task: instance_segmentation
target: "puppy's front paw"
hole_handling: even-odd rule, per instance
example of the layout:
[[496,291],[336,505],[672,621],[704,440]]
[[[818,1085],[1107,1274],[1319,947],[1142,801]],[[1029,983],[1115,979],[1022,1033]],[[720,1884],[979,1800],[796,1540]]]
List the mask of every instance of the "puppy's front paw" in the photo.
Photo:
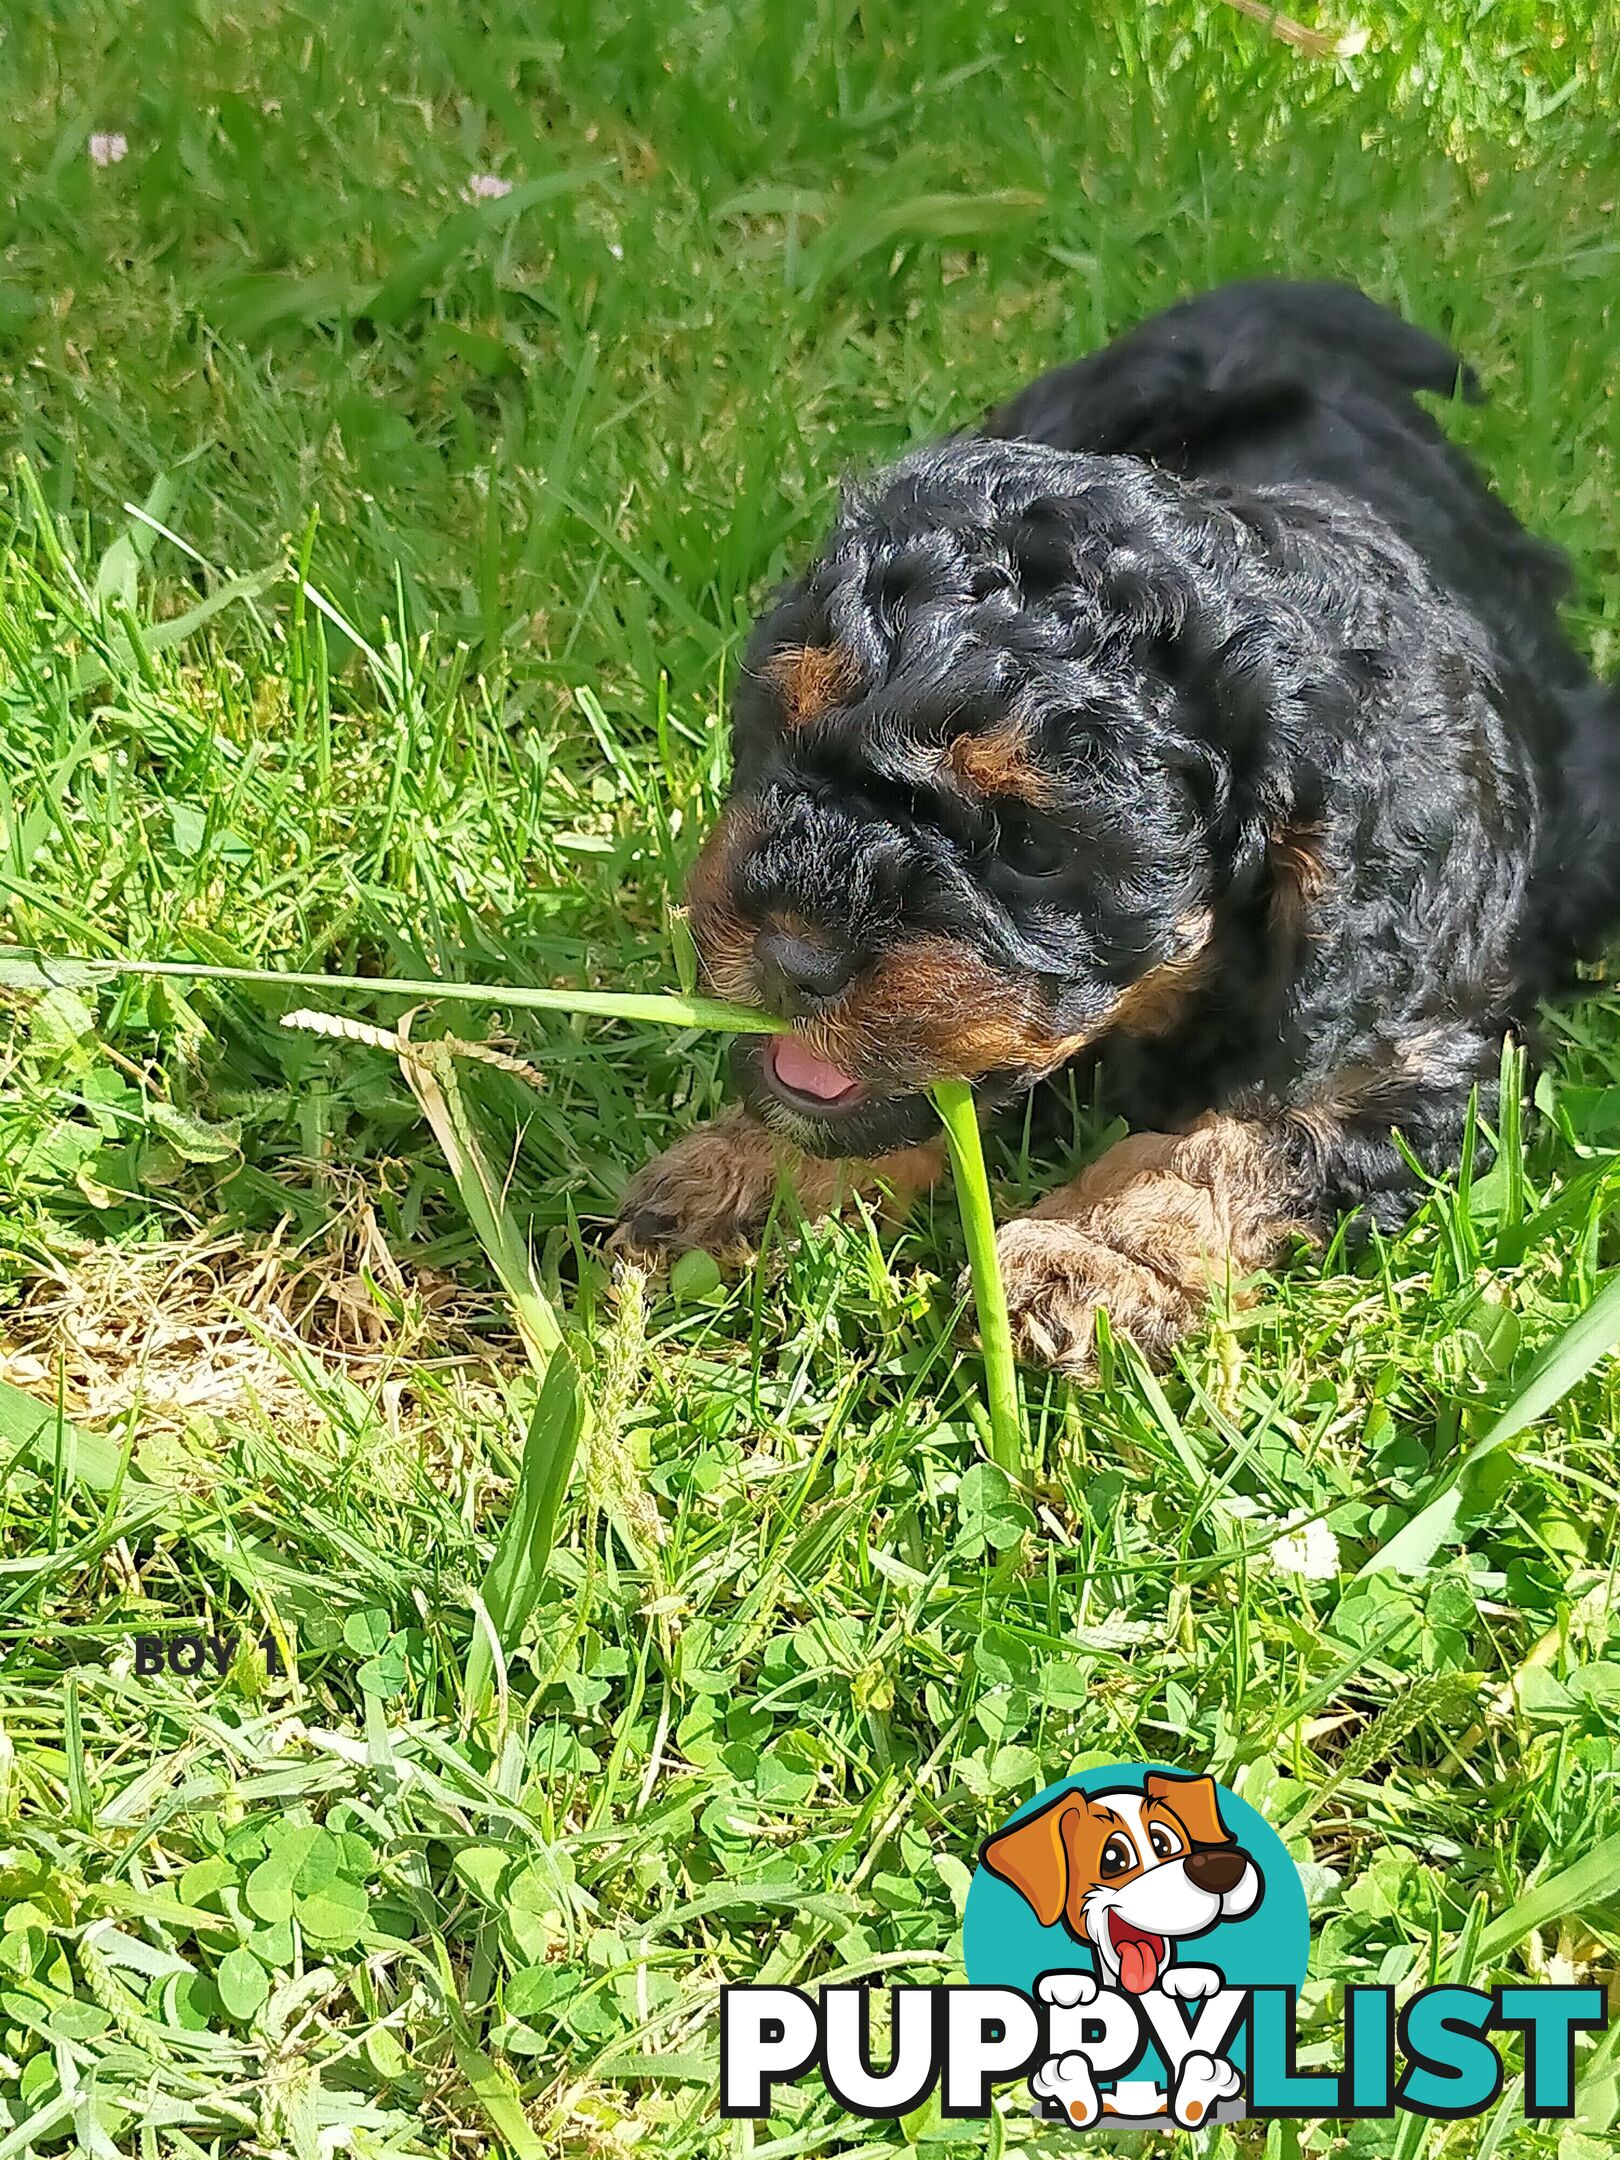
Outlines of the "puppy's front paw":
[[1224,1984],[1221,1974],[1212,1967],[1193,1965],[1172,1965],[1161,1975],[1158,1984],[1162,1992],[1184,2001],[1200,2000],[1215,1995]]
[[1186,2056],[1177,2075],[1170,2103],[1171,2118],[1184,2130],[1197,2130],[1205,2124],[1213,2108],[1224,2101],[1236,2098],[1242,2092],[1242,2077],[1233,2064],[1202,2051],[1194,2051]]
[[1195,1320],[1201,1303],[1141,1260],[1117,1249],[1095,1230],[1057,1219],[1021,1218],[1004,1226],[997,1237],[998,1256],[1005,1285],[1015,1351],[1024,1361],[1083,1377],[1093,1369],[1096,1312],[1106,1307],[1112,1329],[1129,1335],[1149,1356],[1162,1356]]
[[746,1251],[764,1223],[776,1190],[779,1156],[770,1136],[758,1121],[735,1109],[690,1133],[643,1166],[631,1180],[622,1198],[612,1244],[635,1258],[654,1261],[689,1250],[705,1250],[723,1257],[737,1257]]
[[1050,2058],[1036,2068],[1029,2081],[1036,2112],[1047,2119],[1065,2120],[1074,2128],[1092,2127],[1101,2118],[1102,2106],[1089,2062],[1083,2054],[1071,2053],[1062,2057]]
[[1205,1312],[1211,1290],[1224,1282],[1242,1297],[1241,1277],[1274,1259],[1301,1223],[1301,1198],[1286,1154],[1271,1128],[1210,1113],[1185,1134],[1139,1133],[1118,1142],[1066,1186],[1047,1196],[1031,1214],[1005,1225],[997,1238],[1016,1348],[1026,1360],[1079,1376],[1092,1369],[1097,1311],[1106,1308],[1112,1329],[1129,1336],[1147,1356],[1160,1361]]

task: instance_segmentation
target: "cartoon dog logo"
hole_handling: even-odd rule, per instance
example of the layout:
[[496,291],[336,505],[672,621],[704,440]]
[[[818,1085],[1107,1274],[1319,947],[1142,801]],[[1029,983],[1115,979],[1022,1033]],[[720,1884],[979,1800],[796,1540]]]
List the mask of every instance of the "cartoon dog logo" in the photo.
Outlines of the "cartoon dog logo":
[[[1058,1924],[1094,1955],[1097,1976],[1069,1971],[1043,1974],[1036,1991],[1048,2005],[1051,2055],[1030,2080],[1037,2101],[1081,2128],[1107,2115],[1136,2115],[1140,2098],[1162,2113],[1154,2087],[1120,2087],[1112,2096],[1100,2096],[1080,2038],[1099,2011],[1101,1990],[1198,2002],[1226,1985],[1218,1967],[1178,1961],[1178,1945],[1255,1911],[1265,1888],[1259,1868],[1225,1825],[1212,1778],[1148,1772],[1141,1789],[1070,1790],[986,1842],[983,1864],[1025,1898],[1044,1928]],[[1183,2128],[1199,2128],[1214,2105],[1241,2092],[1241,2076],[1231,2064],[1195,2047],[1173,2066],[1167,2113]]]

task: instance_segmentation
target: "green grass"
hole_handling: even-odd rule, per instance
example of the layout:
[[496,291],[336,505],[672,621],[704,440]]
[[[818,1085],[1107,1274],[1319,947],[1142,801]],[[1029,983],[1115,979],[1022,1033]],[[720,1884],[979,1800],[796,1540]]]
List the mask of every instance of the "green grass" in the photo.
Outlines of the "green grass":
[[[1612,1981],[1620,1948],[1615,1379],[1600,1357],[1550,1400],[1541,1361],[1619,1277],[1620,1001],[1600,991],[1552,1021],[1538,1116],[1488,1176],[1448,1181],[1395,1243],[1302,1260],[1155,1378],[1121,1345],[1094,1390],[1026,1378],[1027,1478],[987,1461],[982,1369],[959,1330],[960,1229],[947,1191],[896,1233],[860,1217],[801,1236],[784,1209],[758,1272],[614,1287],[599,1242],[624,1177],[721,1099],[709,1035],[508,1009],[504,1037],[546,1080],[457,1064],[529,1294],[566,1316],[585,1414],[538,1392],[501,1279],[394,1059],[280,1027],[299,994],[194,978],[0,992],[0,2152],[360,2154],[982,2152],[984,2129],[842,2122],[810,2087],[756,2133],[714,2115],[716,1986],[725,1978],[949,1977],[976,1842],[1038,1785],[1093,1757],[1206,1762],[1271,1816],[1306,1863],[1317,1925],[1307,2058],[1342,1981],[1572,1970]],[[0,774],[0,941],[238,967],[657,992],[691,979],[674,901],[725,774],[720,716],[749,611],[825,519],[837,483],[1194,285],[1262,270],[1350,276],[1456,337],[1494,396],[1455,420],[1520,512],[1574,555],[1577,634],[1619,673],[1616,38],[1599,9],[1380,4],[1310,18],[1371,33],[1358,58],[1312,62],[1225,7],[585,8],[13,0],[0,34]],[[1596,2160],[1620,2111],[1615,2053],[1587,2077],[1579,2125],[1439,2125],[1400,2145]],[[137,1675],[131,1635],[196,1625],[297,1650],[294,1680],[245,1647],[222,1679]],[[1004,1213],[1107,1139],[1085,1102],[1055,1155],[1011,1128],[990,1149]],[[1338,1571],[1302,1581],[1271,1550],[1295,1517],[1328,1525]],[[1394,2125],[1304,2132],[1309,2148],[1394,2152]],[[584,1424],[545,1579],[548,1471]],[[1223,2152],[1295,2149],[1277,2126],[1215,2135]],[[391,1027],[407,1001],[359,992],[341,1009]],[[89,132],[124,131],[129,157],[93,168]],[[1005,2144],[1057,2151],[1013,2103]],[[475,172],[513,180],[502,201],[461,201]]]

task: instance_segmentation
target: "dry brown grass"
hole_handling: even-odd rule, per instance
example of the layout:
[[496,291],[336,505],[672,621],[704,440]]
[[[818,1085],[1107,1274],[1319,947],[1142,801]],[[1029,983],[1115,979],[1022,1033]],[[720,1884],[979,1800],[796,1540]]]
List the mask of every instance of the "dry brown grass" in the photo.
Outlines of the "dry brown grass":
[[324,1416],[310,1372],[348,1381],[376,1400],[396,1430],[409,1414],[414,1382],[426,1371],[506,1363],[507,1330],[489,1331],[490,1300],[432,1269],[403,1263],[390,1251],[370,1200],[356,1180],[317,1241],[292,1242],[285,1222],[269,1237],[215,1236],[132,1249],[103,1245],[41,1267],[0,1322],[0,1377],[36,1395],[60,1393],[67,1414],[95,1426],[137,1409],[147,1430],[176,1430],[197,1420],[254,1414],[308,1429]]

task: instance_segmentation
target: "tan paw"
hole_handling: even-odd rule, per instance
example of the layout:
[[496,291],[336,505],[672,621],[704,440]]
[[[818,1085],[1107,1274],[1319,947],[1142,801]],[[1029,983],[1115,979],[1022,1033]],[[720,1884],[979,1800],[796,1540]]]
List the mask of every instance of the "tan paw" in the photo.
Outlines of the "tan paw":
[[779,1154],[777,1145],[759,1122],[738,1109],[688,1134],[642,1167],[632,1178],[621,1201],[612,1244],[637,1258],[652,1260],[699,1248],[721,1257],[739,1257],[749,1249],[764,1224],[777,1190]]
[[1285,1152],[1270,1129],[1211,1113],[1182,1136],[1143,1132],[1124,1139],[998,1234],[998,1252],[1006,1285],[1015,1347],[1027,1361],[1082,1376],[1093,1368],[1097,1312],[1106,1308],[1110,1326],[1157,1362],[1203,1317],[1214,1289],[1246,1299],[1242,1277],[1273,1259],[1296,1227],[1297,1200]]
[[734,1108],[674,1144],[635,1174],[622,1198],[612,1245],[630,1255],[648,1261],[698,1248],[722,1257],[742,1258],[754,1246],[779,1192],[795,1201],[802,1214],[813,1219],[845,1206],[856,1191],[868,1193],[888,1216],[898,1216],[942,1173],[943,1144],[931,1141],[881,1157],[875,1162],[809,1158],[776,1136],[746,1110]]
[[1064,1221],[1023,1218],[1005,1225],[997,1235],[997,1252],[1006,1289],[1015,1352],[1026,1362],[1081,1377],[1094,1370],[1096,1311],[1106,1307],[1112,1331],[1128,1335],[1149,1357],[1161,1358],[1196,1320],[1203,1304],[1141,1261],[1115,1248],[1092,1230]]

